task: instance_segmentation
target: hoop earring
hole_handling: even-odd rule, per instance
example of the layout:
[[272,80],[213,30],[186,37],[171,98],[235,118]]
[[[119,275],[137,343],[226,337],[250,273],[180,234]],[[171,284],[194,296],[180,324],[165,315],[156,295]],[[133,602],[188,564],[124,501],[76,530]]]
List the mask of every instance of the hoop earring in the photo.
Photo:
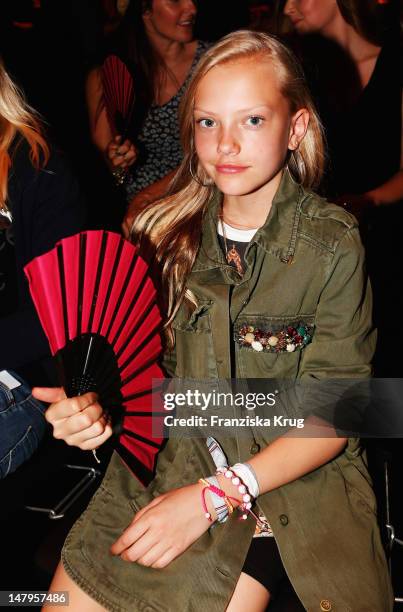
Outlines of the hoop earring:
[[211,183],[203,183],[198,176],[193,173],[192,162],[192,158],[190,158],[189,165],[189,172],[193,180],[201,186],[206,187],[208,187],[212,185],[212,181]]

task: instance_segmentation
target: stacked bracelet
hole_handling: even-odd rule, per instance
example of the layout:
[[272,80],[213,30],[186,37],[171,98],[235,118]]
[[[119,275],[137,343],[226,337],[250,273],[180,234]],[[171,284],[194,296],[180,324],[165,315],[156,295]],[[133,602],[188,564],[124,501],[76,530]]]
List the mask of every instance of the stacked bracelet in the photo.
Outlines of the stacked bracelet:
[[230,468],[237,476],[241,478],[244,483],[247,487],[251,496],[256,499],[259,496],[260,492],[259,486],[256,475],[252,467],[247,463],[237,463]]
[[225,491],[216,486],[211,484],[205,479],[201,478],[199,482],[205,485],[202,491],[202,504],[205,516],[210,522],[214,522],[210,512],[208,510],[207,505],[205,499],[205,494],[207,490],[215,494],[224,500],[226,505],[228,509],[228,514],[230,507],[233,512],[233,507],[231,503],[231,500],[238,503],[241,501],[231,496],[226,495]]
[[[233,511],[233,506],[224,498],[218,495],[213,490],[209,489],[210,494],[217,517],[217,523],[223,523],[227,520],[229,516]],[[215,476],[211,476],[204,479],[200,479],[200,481],[207,486],[212,485],[218,489],[220,489],[219,482]],[[228,503],[230,504],[231,510],[230,509]]]
[[245,520],[247,519],[247,512],[251,510],[252,506],[252,497],[250,493],[248,488],[242,479],[230,468],[226,468],[222,467],[217,469],[217,474],[223,474],[225,478],[230,479],[233,485],[237,487],[238,490],[242,497],[239,508],[243,511],[242,519]]
[[[206,517],[211,523],[213,520],[211,514],[208,510],[205,497],[207,491],[209,491],[215,512],[216,512],[218,523],[224,523],[233,512],[234,508],[231,501],[238,503],[238,508],[242,513],[241,519],[246,520],[249,512],[260,523],[259,519],[252,510],[252,501],[259,496],[260,490],[256,475],[252,467],[247,463],[237,463],[230,469],[226,463],[226,458],[218,444],[213,438],[208,438],[208,444],[209,450],[213,457],[217,467],[216,476],[198,479],[205,486],[202,490],[202,505]],[[241,495],[241,499],[234,498],[226,494],[224,490],[220,488],[219,483],[216,477],[219,474],[231,480],[232,484],[237,487],[238,491]],[[216,457],[217,452],[220,451],[220,456]]]

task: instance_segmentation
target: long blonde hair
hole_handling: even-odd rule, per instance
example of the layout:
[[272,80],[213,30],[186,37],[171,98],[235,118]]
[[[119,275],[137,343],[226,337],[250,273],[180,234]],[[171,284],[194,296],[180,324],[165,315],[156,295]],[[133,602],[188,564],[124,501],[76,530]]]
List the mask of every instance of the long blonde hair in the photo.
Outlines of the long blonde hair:
[[135,241],[151,246],[161,275],[162,292],[167,320],[168,339],[172,340],[171,323],[183,299],[195,305],[195,297],[186,289],[186,282],[195,261],[200,244],[203,215],[214,191],[214,186],[199,162],[195,149],[193,112],[196,93],[201,80],[213,67],[238,60],[256,57],[272,61],[277,73],[282,94],[289,102],[291,114],[301,108],[308,108],[310,119],[307,132],[297,151],[289,152],[288,167],[294,179],[308,189],[317,185],[322,175],[324,159],[324,149],[321,124],[313,103],[300,66],[291,51],[275,38],[263,33],[248,31],[237,31],[226,36],[206,52],[199,62],[181,102],[180,115],[181,135],[184,157],[176,175],[169,195],[148,205],[138,213],[132,228],[132,236]]
[[22,93],[13,82],[0,61],[0,209],[7,211],[8,177],[12,161],[10,154],[10,148],[17,134],[24,138],[30,146],[30,158],[33,165],[38,168],[47,163],[49,156],[49,149],[45,139],[42,134],[42,129],[37,114],[26,102]]

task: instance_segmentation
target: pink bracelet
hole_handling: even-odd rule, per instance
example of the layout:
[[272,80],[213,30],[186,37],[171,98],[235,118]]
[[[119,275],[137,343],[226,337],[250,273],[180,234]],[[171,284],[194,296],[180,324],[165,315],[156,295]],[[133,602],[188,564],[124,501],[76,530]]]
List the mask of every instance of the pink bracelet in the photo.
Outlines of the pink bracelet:
[[202,490],[201,496],[202,502],[202,506],[206,517],[210,522],[214,522],[213,521],[211,514],[208,510],[207,505],[205,500],[205,496],[206,490],[208,490],[214,493],[225,500],[237,502],[239,505],[240,501],[236,498],[226,495],[225,491],[211,484],[207,481],[202,478],[198,481],[205,485]]
[[235,474],[232,470],[226,467],[219,467],[216,472],[216,474],[223,474],[225,478],[230,479],[233,485],[237,487],[239,492],[242,496],[242,502],[240,506],[244,513],[241,518],[246,521],[247,516],[246,512],[250,512],[252,507],[252,496],[251,496],[248,488],[241,478]]

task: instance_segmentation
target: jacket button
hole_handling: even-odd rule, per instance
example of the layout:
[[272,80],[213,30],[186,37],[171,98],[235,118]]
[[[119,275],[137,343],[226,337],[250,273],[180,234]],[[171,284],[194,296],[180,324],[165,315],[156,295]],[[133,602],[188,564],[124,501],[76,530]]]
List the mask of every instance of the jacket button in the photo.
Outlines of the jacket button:
[[258,453],[260,450],[260,445],[256,442],[252,444],[250,448],[250,453],[254,455]]
[[288,524],[289,520],[287,515],[283,514],[282,513],[279,517],[280,523],[284,526],[286,526]]
[[330,601],[326,599],[320,601],[320,608],[322,612],[328,612],[332,610],[332,606]]

